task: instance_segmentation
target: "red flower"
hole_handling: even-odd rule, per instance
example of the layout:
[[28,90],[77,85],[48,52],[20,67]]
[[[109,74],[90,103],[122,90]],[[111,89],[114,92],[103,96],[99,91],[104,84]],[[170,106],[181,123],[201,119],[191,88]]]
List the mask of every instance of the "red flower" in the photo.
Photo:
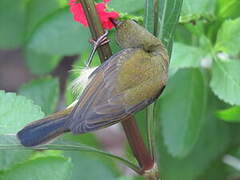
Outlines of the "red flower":
[[[106,8],[107,2],[111,1],[109,0],[103,0],[103,2],[101,3],[97,3],[96,5],[96,9],[99,15],[101,23],[104,29],[112,29],[114,26],[110,19],[116,19],[120,16],[119,15],[118,13],[113,11],[111,12],[106,11]],[[88,27],[88,23],[82,7],[81,3],[77,3],[76,1],[78,0],[70,0],[69,6],[70,4],[70,10],[71,12],[74,16],[74,20],[82,24],[86,27]]]

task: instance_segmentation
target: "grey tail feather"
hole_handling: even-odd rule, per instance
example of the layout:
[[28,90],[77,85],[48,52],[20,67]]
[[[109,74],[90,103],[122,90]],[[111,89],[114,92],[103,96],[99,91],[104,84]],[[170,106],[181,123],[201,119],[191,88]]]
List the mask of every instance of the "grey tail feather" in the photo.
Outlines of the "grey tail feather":
[[70,130],[69,129],[65,127],[66,121],[68,120],[69,116],[66,115],[61,117],[57,116],[56,118],[52,117],[48,118],[48,117],[34,122],[28,125],[21,130],[17,133],[17,136],[23,146],[28,147],[35,146],[46,143],[50,141],[54,138],[60,135],[65,132],[67,132]]

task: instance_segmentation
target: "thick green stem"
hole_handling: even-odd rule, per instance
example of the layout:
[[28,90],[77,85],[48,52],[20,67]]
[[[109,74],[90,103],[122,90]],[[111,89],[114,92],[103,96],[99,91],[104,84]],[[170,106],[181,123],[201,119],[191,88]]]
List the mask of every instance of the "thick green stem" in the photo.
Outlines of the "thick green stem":
[[[146,147],[138,129],[135,120],[133,116],[130,116],[122,120],[122,125],[126,135],[131,148],[142,170],[142,174],[146,170],[150,169],[154,166],[154,162]],[[94,39],[96,39],[105,33],[100,23],[99,18],[96,11],[94,1],[92,0],[81,0],[82,5],[88,21],[90,30]],[[103,46],[98,47],[98,52],[101,62],[103,62],[109,58],[112,54],[111,50],[108,43]]]
[[[145,17],[145,28],[150,32],[157,36],[159,27],[158,16],[159,18],[159,0],[146,0]],[[155,151],[154,148],[154,120],[154,109],[155,103],[152,103],[147,109],[147,129],[148,145],[153,158],[154,156]]]

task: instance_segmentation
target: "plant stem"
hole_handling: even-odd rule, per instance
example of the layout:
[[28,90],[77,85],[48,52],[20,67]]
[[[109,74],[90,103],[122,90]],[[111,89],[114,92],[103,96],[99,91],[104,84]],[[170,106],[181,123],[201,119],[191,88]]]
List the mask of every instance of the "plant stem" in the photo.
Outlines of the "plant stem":
[[143,173],[147,170],[151,170],[154,165],[154,162],[144,143],[138,128],[134,118],[133,116],[129,116],[122,121],[122,125],[128,140],[130,146],[132,150],[134,155],[138,161],[139,164],[142,169],[142,173]]
[[[134,155],[138,162],[142,170],[142,174],[147,170],[152,169],[153,165],[154,167],[154,162],[146,147],[138,129],[135,120],[133,116],[128,116],[128,117],[122,120],[121,122],[127,138]],[[96,11],[94,1],[92,0],[81,0],[82,5],[88,21],[90,30],[93,38],[96,39],[102,35],[103,35],[104,31],[100,23],[98,15]],[[108,43],[98,48],[98,52],[101,62],[103,62],[109,58],[112,54]]]
[[[159,0],[146,0],[145,7],[145,16],[144,21],[145,21],[144,25],[147,30],[157,37],[158,34],[159,24],[158,18],[159,14]],[[154,125],[155,121],[154,116],[154,109],[155,103],[153,103],[147,107],[147,121],[146,126],[147,124],[147,129],[148,145],[153,158],[155,158],[154,140],[155,135],[154,132]]]
[[[95,4],[93,0],[81,0],[83,9],[84,9],[85,14],[88,21],[90,31],[94,40],[99,39],[97,38],[104,34],[104,31],[101,24],[100,23],[99,17],[97,13],[95,8]],[[98,47],[97,51],[101,62],[103,62],[109,58],[112,54],[110,47],[108,43],[106,43],[106,44],[99,47]]]

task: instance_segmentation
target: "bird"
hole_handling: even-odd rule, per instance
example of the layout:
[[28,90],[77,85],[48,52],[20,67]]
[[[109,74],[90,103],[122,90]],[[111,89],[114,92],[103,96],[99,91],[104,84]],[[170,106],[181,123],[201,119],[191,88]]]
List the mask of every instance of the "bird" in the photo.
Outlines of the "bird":
[[132,20],[115,21],[116,28],[115,37],[122,50],[113,55],[107,60],[93,71],[88,78],[88,84],[79,97],[76,104],[62,111],[53,114],[49,116],[31,123],[26,126],[17,133],[17,137],[22,145],[28,147],[37,146],[51,141],[51,140],[64,133],[70,132],[73,134],[81,134],[90,132],[113,125],[121,121],[128,116],[145,108],[157,99],[165,87],[167,79],[169,60],[168,53],[161,41],[139,24]]

